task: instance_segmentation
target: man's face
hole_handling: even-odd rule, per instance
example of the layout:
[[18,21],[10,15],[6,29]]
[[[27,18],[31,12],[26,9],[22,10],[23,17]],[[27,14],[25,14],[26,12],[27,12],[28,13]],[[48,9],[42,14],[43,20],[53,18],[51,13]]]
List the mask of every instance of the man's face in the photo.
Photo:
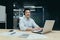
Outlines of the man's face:
[[26,10],[25,13],[25,15],[28,19],[30,16],[30,10]]

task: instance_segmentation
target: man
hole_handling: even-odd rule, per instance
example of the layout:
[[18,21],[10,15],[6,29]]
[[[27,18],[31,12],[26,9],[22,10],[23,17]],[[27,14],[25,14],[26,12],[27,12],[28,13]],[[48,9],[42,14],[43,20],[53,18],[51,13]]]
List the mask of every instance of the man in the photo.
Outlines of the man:
[[[33,30],[39,30],[43,29],[39,27],[30,16],[31,12],[30,13],[30,9],[26,8],[25,10],[24,8],[24,15],[20,21],[19,24],[20,30],[32,31]],[[34,27],[34,28],[33,29],[33,27]]]

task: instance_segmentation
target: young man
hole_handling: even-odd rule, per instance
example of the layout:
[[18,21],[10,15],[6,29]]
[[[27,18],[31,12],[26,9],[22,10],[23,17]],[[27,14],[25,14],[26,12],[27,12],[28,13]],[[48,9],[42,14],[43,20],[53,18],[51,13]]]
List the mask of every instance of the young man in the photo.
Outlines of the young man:
[[[30,9],[26,8],[25,10],[24,8],[24,15],[20,21],[19,24],[20,30],[32,31],[33,30],[41,30],[43,28],[40,28],[30,16],[31,12]],[[33,29],[33,27],[34,27],[34,28]]]

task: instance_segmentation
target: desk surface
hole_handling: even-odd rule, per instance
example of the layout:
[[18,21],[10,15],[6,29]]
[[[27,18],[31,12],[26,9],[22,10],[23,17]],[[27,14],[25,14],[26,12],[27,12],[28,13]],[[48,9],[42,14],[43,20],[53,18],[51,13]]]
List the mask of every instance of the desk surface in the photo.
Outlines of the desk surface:
[[[33,39],[36,40],[60,40],[60,31],[52,31],[52,32],[44,34],[45,35],[47,36],[47,39]],[[21,38],[16,36],[17,37],[13,37],[9,36],[11,37],[4,36],[0,36],[0,40],[29,40],[25,38]],[[7,32],[11,29],[0,29],[0,33],[3,32],[1,33],[6,32]],[[31,33],[33,32],[27,31],[25,32]],[[17,32],[20,32],[18,29]]]

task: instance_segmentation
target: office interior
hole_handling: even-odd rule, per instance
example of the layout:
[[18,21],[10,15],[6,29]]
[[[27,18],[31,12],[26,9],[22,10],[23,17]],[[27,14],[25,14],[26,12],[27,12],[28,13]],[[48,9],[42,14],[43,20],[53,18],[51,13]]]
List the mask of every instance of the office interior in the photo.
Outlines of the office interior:
[[2,22],[0,24],[0,29],[19,29],[19,17],[22,17],[23,16],[23,12],[24,8],[30,8],[31,10],[31,16],[39,26],[43,27],[45,22],[45,20],[55,20],[55,24],[54,25],[53,30],[60,30],[60,8],[59,4],[60,2],[57,0],[58,1],[54,0],[0,0],[0,4],[1,6],[5,6],[6,8],[6,23]]

